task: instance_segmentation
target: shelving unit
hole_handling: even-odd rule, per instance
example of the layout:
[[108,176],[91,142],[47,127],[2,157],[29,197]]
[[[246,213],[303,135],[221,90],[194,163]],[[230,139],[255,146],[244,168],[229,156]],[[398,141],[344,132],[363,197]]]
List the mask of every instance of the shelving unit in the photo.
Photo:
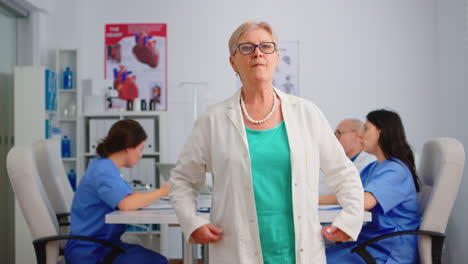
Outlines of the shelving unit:
[[82,114],[86,117],[115,117],[121,119],[131,117],[149,117],[160,116],[164,114],[165,113],[154,111],[111,111],[107,112],[87,113]]
[[[78,50],[74,49],[60,49],[56,51],[56,60],[55,71],[57,72],[58,100],[57,115],[58,126],[62,131],[62,136],[66,136],[70,139],[71,157],[65,157],[62,159],[67,173],[72,169],[74,169],[77,175],[81,176],[84,172],[84,165],[83,152],[81,144],[83,137],[83,118],[81,112],[81,94],[79,72],[78,66],[79,62]],[[72,89],[64,89],[63,82],[63,72],[66,67],[70,67],[73,73],[72,80]]]

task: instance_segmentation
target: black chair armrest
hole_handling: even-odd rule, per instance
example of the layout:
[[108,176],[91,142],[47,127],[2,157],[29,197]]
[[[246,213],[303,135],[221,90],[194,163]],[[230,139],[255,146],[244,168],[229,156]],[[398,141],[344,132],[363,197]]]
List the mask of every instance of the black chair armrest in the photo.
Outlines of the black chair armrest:
[[70,225],[69,216],[70,218],[70,213],[58,213],[60,214],[56,214],[57,219],[59,226],[68,226]]
[[56,214],[56,216],[58,219],[62,218],[71,216],[70,215],[70,213],[58,213],[60,214]]
[[74,239],[75,240],[81,240],[93,242],[103,245],[112,249],[106,256],[102,264],[108,264],[112,263],[119,254],[125,253],[125,250],[114,244],[108,241],[100,239],[89,237],[73,235],[58,235],[54,236],[46,237],[34,240],[33,243],[35,250],[37,262],[39,264],[46,264],[46,254],[45,247],[48,242],[53,241]]
[[388,238],[397,236],[414,234],[423,235],[427,235],[431,237],[432,241],[432,259],[434,264],[441,264],[441,257],[443,242],[446,234],[431,231],[423,230],[411,230],[409,231],[403,231],[395,232],[379,236],[368,240],[360,244],[352,249],[351,252],[356,253],[368,264],[376,264],[374,257],[367,251],[366,247],[378,241]]

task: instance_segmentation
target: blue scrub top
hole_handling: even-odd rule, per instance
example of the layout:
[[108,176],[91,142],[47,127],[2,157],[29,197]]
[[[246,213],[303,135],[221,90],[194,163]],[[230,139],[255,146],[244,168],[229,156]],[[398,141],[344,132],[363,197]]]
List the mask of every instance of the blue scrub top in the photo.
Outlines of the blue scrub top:
[[[81,180],[73,200],[71,212],[71,219],[70,234],[92,237],[119,243],[121,235],[126,231],[126,225],[122,224],[105,224],[105,215],[117,209],[118,203],[124,198],[132,193],[132,188],[121,176],[120,172],[112,160],[100,157],[96,157],[91,161],[85,174]],[[66,245],[65,254],[67,261],[76,261],[81,264],[80,259],[90,259],[90,257],[101,260],[109,250],[93,242],[89,242],[78,240],[69,240]]]
[[[377,200],[378,204],[371,210],[372,214],[372,222],[366,223],[363,228],[358,238],[358,243],[380,235],[393,232],[418,229],[420,224],[420,219],[418,209],[418,202],[416,189],[411,172],[405,164],[399,160],[394,158],[390,158],[380,163],[376,161],[367,166],[361,173],[361,178],[365,192],[371,192]],[[373,244],[373,248],[369,248],[370,253],[379,260],[378,263],[417,263],[418,259],[418,237],[415,235],[405,235],[382,240]]]

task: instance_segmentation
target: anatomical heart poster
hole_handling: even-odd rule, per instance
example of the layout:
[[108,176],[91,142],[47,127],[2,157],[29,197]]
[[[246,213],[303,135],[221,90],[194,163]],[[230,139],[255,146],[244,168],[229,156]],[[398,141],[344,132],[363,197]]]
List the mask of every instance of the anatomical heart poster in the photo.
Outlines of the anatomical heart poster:
[[105,24],[105,79],[110,80],[109,83],[113,84],[106,92],[106,109],[123,109],[129,111],[167,111],[167,24],[161,23],[157,24]]

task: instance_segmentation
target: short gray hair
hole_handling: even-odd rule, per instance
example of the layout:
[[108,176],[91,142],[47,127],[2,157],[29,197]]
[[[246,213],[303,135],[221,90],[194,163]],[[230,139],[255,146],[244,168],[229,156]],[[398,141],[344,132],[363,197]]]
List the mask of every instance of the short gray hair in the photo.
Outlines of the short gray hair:
[[267,31],[272,37],[274,42],[277,42],[277,38],[271,27],[267,22],[263,22],[247,21],[240,25],[232,34],[229,40],[229,52],[232,57],[235,53],[237,46],[237,42],[238,40],[243,34],[251,32],[257,29],[263,29]]

